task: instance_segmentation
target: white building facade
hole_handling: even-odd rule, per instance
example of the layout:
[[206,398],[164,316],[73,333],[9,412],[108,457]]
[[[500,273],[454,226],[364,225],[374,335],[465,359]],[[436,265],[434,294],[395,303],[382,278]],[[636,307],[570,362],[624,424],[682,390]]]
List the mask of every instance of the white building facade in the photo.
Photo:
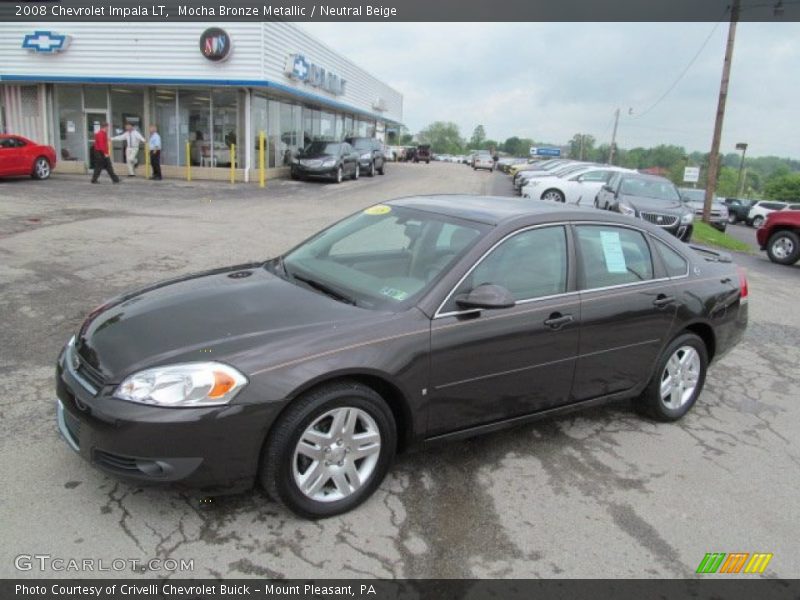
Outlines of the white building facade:
[[[290,22],[130,24],[124,23],[0,23],[0,131],[19,134],[55,147],[59,161],[57,170],[83,172],[89,166],[93,132],[104,120],[112,124],[112,133],[120,132],[130,122],[144,132],[151,123],[157,126],[162,138],[164,175],[183,176],[188,163],[194,177],[227,178],[232,162],[238,179],[249,180],[258,166],[259,133],[265,134],[265,163],[270,170],[285,167],[297,151],[313,139],[339,140],[351,135],[376,137],[385,141],[402,123],[403,96]],[[123,162],[123,147],[115,143],[114,162]]]

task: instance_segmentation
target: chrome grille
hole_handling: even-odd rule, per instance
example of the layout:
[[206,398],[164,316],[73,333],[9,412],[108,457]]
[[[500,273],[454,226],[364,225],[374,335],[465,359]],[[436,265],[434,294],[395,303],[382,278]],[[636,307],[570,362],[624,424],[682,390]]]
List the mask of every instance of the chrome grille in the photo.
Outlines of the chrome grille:
[[679,221],[677,216],[655,213],[649,213],[641,212],[640,215],[642,219],[659,226],[666,227],[674,226]]

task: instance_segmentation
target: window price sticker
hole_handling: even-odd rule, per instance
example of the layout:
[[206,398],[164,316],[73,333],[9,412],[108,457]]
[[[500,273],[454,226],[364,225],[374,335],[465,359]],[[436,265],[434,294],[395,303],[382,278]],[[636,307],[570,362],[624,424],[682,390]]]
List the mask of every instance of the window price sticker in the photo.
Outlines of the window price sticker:
[[610,231],[600,231],[600,239],[603,250],[607,271],[610,273],[627,273],[627,267],[621,241],[618,232]]

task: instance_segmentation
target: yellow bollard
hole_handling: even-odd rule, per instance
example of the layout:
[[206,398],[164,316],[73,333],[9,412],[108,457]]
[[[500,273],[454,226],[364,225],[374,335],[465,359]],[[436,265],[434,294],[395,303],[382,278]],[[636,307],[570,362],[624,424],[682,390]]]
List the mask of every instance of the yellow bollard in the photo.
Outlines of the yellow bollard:
[[232,185],[235,181],[235,174],[236,156],[235,151],[236,145],[231,143],[230,150],[231,159],[230,162],[230,182]]
[[145,164],[145,178],[149,180],[150,174],[150,160],[149,143],[145,142],[144,146]]
[[191,163],[190,156],[191,150],[190,143],[188,140],[186,143],[186,180],[191,182]]
[[259,185],[261,188],[265,188],[265,135],[262,130],[259,134]]

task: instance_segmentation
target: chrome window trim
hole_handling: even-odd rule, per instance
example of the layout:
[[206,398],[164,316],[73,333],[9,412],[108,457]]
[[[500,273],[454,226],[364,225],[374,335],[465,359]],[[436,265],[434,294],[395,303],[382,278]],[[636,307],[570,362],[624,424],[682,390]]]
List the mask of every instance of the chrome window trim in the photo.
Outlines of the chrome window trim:
[[[564,227],[565,238],[567,234],[566,228],[570,222],[554,222],[528,226],[514,231],[508,234],[499,240],[480,256],[460,279],[450,291],[441,303],[435,312],[432,320],[449,316],[462,315],[480,312],[480,309],[469,309],[462,311],[449,311],[445,313],[440,312],[463,282],[483,261],[486,257],[500,245],[510,238],[534,229],[538,229],[546,227]],[[516,301],[515,305],[573,294],[578,291],[541,297],[535,297]]]
[[[443,313],[439,312],[448,301],[461,284],[484,259],[490,253],[499,245],[509,238],[520,233],[533,229],[551,226],[602,225],[626,228],[634,230],[642,234],[646,240],[654,234],[633,224],[602,221],[582,220],[575,221],[556,222],[529,226],[506,235],[485,252],[459,280],[451,290],[437,309],[432,320],[446,317],[466,315],[480,312],[480,309],[469,309],[462,311],[450,311]],[[680,252],[676,251],[687,260],[687,273],[681,276],[655,278],[647,280],[597,288],[580,289],[565,293],[533,298],[524,299],[516,302],[515,306],[521,304],[550,300],[555,298],[566,297],[599,291],[603,291],[631,287],[680,279],[688,277],[690,269],[689,260]]]

